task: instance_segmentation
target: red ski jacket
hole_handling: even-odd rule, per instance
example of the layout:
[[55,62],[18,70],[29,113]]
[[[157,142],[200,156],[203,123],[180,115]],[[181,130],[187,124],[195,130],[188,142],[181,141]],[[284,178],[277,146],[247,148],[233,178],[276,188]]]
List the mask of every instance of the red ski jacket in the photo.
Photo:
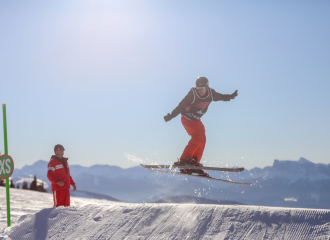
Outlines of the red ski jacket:
[[[47,176],[48,178],[51,183],[51,187],[52,191],[60,190],[65,189],[70,189],[70,185],[75,185],[75,183],[70,175],[70,172],[68,162],[68,158],[62,158],[62,160],[61,160],[55,156],[52,156],[50,161],[48,164],[48,169]],[[60,179],[64,184],[63,186],[59,186],[57,183]]]

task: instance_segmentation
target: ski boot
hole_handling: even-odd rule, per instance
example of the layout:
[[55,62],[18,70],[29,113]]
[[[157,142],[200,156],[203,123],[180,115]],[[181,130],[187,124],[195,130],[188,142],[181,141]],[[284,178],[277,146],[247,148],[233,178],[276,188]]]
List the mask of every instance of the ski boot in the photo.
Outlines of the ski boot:
[[203,164],[198,163],[198,160],[196,156],[192,158],[182,159],[178,159],[178,161],[173,164],[175,165],[182,165],[197,166],[203,167]]
[[201,169],[180,169],[181,174],[182,173],[189,174],[196,173],[200,176],[210,177],[209,176],[209,174],[205,172]]
[[197,165],[198,167],[197,163],[197,157],[193,157],[193,158],[182,159],[178,159],[178,161],[173,164],[175,165],[191,165],[195,166]]

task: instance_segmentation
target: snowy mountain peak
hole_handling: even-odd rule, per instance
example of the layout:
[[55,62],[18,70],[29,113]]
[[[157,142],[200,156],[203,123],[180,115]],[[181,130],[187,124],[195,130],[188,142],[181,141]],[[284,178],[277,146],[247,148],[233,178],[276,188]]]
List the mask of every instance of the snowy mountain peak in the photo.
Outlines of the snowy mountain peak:
[[294,168],[294,164],[295,165],[298,163],[295,161],[285,160],[281,160],[281,161],[277,159],[275,159],[273,165],[273,169],[277,170],[281,170],[285,171],[291,168]]
[[304,165],[309,164],[307,165],[314,164],[312,162],[302,157],[298,160],[299,165],[300,164],[306,164]]
[[39,160],[35,162],[31,165],[26,165],[21,169],[26,168],[33,168],[46,167],[48,163],[48,161],[43,160]]
[[314,163],[302,157],[297,161],[287,160],[281,160],[275,159],[273,164],[273,168],[279,170],[291,170],[299,168],[301,168],[301,167],[305,169],[306,168],[314,167],[315,165]]
[[48,164],[48,161],[43,160],[39,160],[35,162],[32,166],[38,167],[39,166],[45,166],[43,165]]

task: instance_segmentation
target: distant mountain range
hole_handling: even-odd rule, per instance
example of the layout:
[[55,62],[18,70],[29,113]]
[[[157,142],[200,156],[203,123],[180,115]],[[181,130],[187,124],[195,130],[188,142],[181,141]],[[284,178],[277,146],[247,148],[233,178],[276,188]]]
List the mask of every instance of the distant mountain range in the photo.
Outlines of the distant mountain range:
[[[262,168],[256,168],[238,173],[234,173],[209,171],[212,177],[227,179],[244,182],[252,182],[252,186],[242,186],[218,182],[210,180],[163,173],[152,172],[139,166],[125,169],[116,166],[102,165],[94,165],[90,167],[85,167],[78,165],[70,165],[70,171],[79,191],[105,195],[122,201],[133,202],[154,202],[174,197],[183,196],[190,196],[218,201],[227,201],[253,205],[287,207],[317,208],[324,209],[330,209],[330,165],[322,164],[315,164],[301,157],[298,161],[283,161],[275,160],[272,166]],[[28,164],[21,169],[15,169],[12,178],[15,182],[22,181],[23,178],[32,178],[35,174],[38,179],[42,180],[49,184],[47,177],[47,161],[39,160],[30,166]]]
[[102,199],[112,201],[119,201],[119,200],[107,195],[100,194],[86,191],[75,190],[77,191],[71,191],[70,195],[72,196],[79,197],[95,199]]

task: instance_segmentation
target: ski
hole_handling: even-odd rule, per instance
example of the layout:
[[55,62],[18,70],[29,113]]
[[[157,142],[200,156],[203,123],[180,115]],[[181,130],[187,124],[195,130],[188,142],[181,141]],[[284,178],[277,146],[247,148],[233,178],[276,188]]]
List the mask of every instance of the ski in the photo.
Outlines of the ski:
[[205,179],[219,181],[229,183],[245,186],[251,185],[253,183],[245,183],[237,182],[229,180],[220,179],[211,177],[209,176],[205,176],[190,174],[178,172],[168,171],[155,169],[149,168],[147,168],[148,170],[153,171],[167,173],[181,175],[193,177],[203,178]]
[[139,164],[143,167],[148,169],[153,168],[161,168],[178,169],[195,169],[212,170],[219,171],[236,172],[241,172],[245,169],[243,167],[239,168],[225,168],[213,167],[209,167],[189,165],[147,165]]

